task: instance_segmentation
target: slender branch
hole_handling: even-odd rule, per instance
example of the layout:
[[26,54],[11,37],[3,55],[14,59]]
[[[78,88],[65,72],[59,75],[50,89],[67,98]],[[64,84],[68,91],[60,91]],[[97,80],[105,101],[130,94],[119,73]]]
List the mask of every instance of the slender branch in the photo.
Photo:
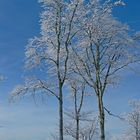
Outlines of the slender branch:
[[118,115],[114,114],[109,110],[105,107],[104,108],[104,109],[109,115],[117,118],[124,121],[124,118],[123,118]]

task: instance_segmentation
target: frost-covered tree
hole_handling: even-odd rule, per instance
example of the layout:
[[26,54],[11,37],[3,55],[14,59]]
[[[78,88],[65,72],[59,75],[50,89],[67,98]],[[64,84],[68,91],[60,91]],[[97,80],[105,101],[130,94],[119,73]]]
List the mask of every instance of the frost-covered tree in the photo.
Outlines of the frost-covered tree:
[[127,138],[126,140],[140,140],[140,100],[134,100],[130,101],[130,103],[131,110],[125,117],[126,123],[127,121],[130,126],[129,130],[127,131],[125,135]]
[[113,16],[112,11],[114,7],[120,5],[124,5],[123,1],[117,1],[113,3],[109,0],[104,3],[88,1],[90,5],[85,6],[86,15],[81,25],[81,35],[79,39],[79,43],[75,46],[73,46],[73,54],[72,58],[76,61],[71,62],[72,67],[78,75],[80,75],[91,88],[95,94],[97,99],[99,114],[100,136],[100,140],[105,140],[105,110],[103,98],[107,88],[118,80],[118,76],[119,72],[128,66],[135,62],[139,61],[139,52],[135,38],[130,33],[129,27],[125,24],[123,24],[119,21]]
[[89,111],[83,111],[84,105],[84,97],[88,95],[86,92],[86,85],[84,81],[80,81],[80,78],[76,79],[77,78],[72,78],[67,81],[69,81],[69,85],[71,90],[71,96],[70,96],[72,100],[72,104],[73,108],[69,109],[65,112],[67,120],[64,126],[65,134],[71,137],[75,140],[93,140],[95,137],[97,133],[97,126],[98,122],[96,117],[94,117],[93,112]]
[[57,101],[58,101],[59,115],[59,140],[63,140],[63,89],[65,81],[67,77],[68,70],[69,50],[72,44],[76,43],[76,36],[79,29],[78,27],[78,23],[80,19],[80,5],[82,5],[82,0],[39,0],[43,5],[44,10],[43,11],[41,15],[40,20],[41,32],[39,37],[35,37],[32,39],[30,39],[28,44],[26,48],[26,66],[31,69],[35,67],[40,69],[42,70],[40,76],[44,71],[46,77],[43,78],[43,79],[39,77],[29,78],[26,80],[25,85],[20,85],[15,88],[12,93],[13,98],[17,97],[21,97],[26,95],[30,93],[32,94],[37,92],[50,94],[56,97]]
[[[113,6],[124,5],[124,3],[120,0],[113,3],[109,0],[103,2],[99,0],[39,0],[43,5],[44,10],[41,15],[40,20],[41,32],[39,37],[35,37],[29,40],[29,42],[26,48],[26,66],[30,69],[37,68],[41,69],[34,78],[27,78],[27,79],[24,85],[20,85],[15,88],[12,93],[12,97],[14,98],[36,93],[46,93],[55,96],[58,102],[59,114],[59,140],[63,140],[63,99],[64,93],[63,88],[68,75],[72,73],[77,73],[81,77],[82,77],[86,84],[91,87],[96,95],[98,104],[100,127],[100,139],[105,140],[105,128],[104,126],[105,118],[103,97],[107,87],[115,82],[117,78],[117,74],[120,70],[137,61],[138,61],[137,56],[139,51],[136,51],[135,44],[136,37],[132,38],[129,34],[129,30],[128,26],[123,24],[113,17],[112,12]],[[44,75],[40,77],[39,75]]]

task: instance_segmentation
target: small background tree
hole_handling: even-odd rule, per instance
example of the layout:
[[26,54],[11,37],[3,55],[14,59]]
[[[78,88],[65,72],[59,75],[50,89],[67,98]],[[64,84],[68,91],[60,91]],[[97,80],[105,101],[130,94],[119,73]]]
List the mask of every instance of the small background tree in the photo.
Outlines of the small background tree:
[[68,86],[69,84],[71,91],[71,95],[72,105],[71,105],[73,108],[66,110],[65,115],[66,113],[65,129],[65,134],[75,140],[93,140],[94,138],[96,139],[97,132],[98,122],[96,117],[93,117],[96,115],[92,112],[94,111],[84,111],[84,107],[85,107],[84,103],[84,99],[87,98],[88,94],[86,92],[86,85],[84,81],[82,79],[80,82],[80,78],[76,79],[77,78],[73,78],[68,80],[69,82]]
[[128,123],[130,127],[127,131],[125,135],[126,136],[126,140],[140,140],[140,100],[131,100],[130,103],[131,111],[126,115],[125,119],[127,123]]

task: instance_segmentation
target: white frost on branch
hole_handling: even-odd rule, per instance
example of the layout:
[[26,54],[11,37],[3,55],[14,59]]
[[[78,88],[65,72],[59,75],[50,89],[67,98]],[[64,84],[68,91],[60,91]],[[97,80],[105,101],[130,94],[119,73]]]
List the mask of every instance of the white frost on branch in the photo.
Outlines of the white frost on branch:
[[57,93],[56,95],[52,90],[53,86],[52,85],[47,83],[43,80],[38,79],[34,77],[29,77],[31,78],[26,78],[25,83],[21,85],[17,85],[13,90],[11,93],[11,97],[10,99],[14,101],[16,100],[14,99],[20,99],[26,96],[36,96],[36,95],[38,92],[42,94],[43,96],[43,94],[52,95],[57,97]]
[[122,5],[120,6],[125,6],[126,5],[124,1],[120,0],[118,2],[117,0],[114,4],[114,5],[118,6]]

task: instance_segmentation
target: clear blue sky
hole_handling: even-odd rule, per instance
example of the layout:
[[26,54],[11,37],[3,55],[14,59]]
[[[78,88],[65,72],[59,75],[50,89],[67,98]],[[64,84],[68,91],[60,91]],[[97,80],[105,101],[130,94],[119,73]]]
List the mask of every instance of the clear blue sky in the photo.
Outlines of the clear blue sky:
[[[32,99],[27,99],[17,104],[8,104],[8,95],[15,85],[22,83],[22,78],[24,74],[24,50],[27,43],[28,39],[39,34],[39,14],[41,11],[40,4],[38,4],[37,0],[0,0],[0,73],[4,74],[8,79],[0,84],[0,139],[5,140],[49,140],[49,135],[51,131],[55,128],[57,123],[56,120],[57,119],[56,108],[57,104],[55,104],[53,98],[50,98],[47,103],[47,105],[43,105],[35,106]],[[135,75],[131,72],[126,72],[119,84],[115,88],[111,88],[105,96],[105,102],[106,106],[110,108],[113,112],[119,114],[128,111],[128,100],[133,99],[140,98],[140,76]],[[140,0],[124,0],[127,6],[118,8],[114,10],[114,15],[119,19],[124,22],[129,24],[131,28],[136,31],[140,30]],[[107,121],[107,131],[111,130],[113,134],[114,133],[118,133],[124,128],[123,123],[116,119],[113,118],[109,121]]]

